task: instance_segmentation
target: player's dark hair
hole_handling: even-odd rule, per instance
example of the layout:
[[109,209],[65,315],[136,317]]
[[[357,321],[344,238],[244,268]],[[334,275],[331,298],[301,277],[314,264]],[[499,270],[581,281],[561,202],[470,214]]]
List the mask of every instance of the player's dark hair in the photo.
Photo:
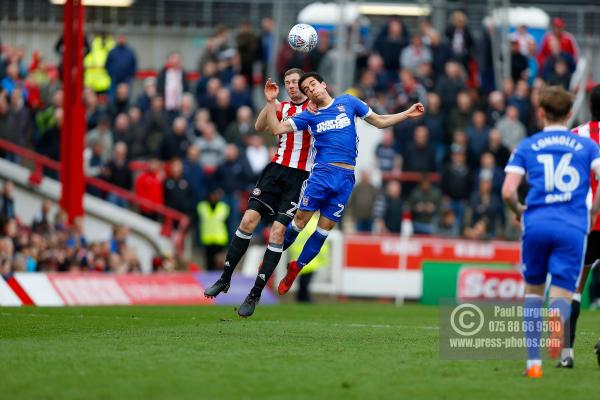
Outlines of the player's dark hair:
[[324,80],[322,76],[316,72],[308,72],[304,74],[303,74],[300,79],[298,85],[299,87],[301,92],[306,95],[306,94],[302,88],[302,82],[309,78],[314,78],[320,83],[324,82]]
[[284,72],[284,78],[292,74],[298,74],[301,78],[304,74],[304,72],[302,69],[298,68],[291,68]]
[[547,86],[540,89],[538,103],[539,106],[545,110],[546,118],[549,122],[557,122],[565,120],[572,107],[573,101],[573,96],[561,86]]
[[596,85],[591,90],[589,103],[592,120],[596,121],[600,121],[600,85]]

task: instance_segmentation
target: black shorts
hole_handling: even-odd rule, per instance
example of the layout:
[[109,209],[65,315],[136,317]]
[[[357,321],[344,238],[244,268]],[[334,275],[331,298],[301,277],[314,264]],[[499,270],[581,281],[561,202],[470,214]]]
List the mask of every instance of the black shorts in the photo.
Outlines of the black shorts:
[[299,199],[303,183],[309,176],[310,172],[285,166],[271,161],[265,168],[258,181],[249,198],[249,204],[248,208],[257,211],[264,217],[268,215],[272,216],[277,221],[287,226],[293,219],[298,206]]
[[598,259],[600,259],[600,231],[591,231],[587,238],[587,245],[585,257],[584,265],[590,265]]

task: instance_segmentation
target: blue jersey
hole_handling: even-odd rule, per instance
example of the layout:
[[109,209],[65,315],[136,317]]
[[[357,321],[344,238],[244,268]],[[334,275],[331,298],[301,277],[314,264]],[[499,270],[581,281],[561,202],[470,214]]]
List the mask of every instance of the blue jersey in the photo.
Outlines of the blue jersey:
[[358,139],[355,122],[355,117],[365,118],[373,113],[367,104],[353,96],[345,94],[335,98],[328,106],[319,108],[317,113],[313,114],[306,110],[299,114],[289,119],[294,131],[301,131],[307,129],[314,138],[314,148],[316,150],[315,163],[330,163],[339,162],[355,166],[358,148]]
[[527,174],[530,188],[526,200],[526,208],[523,218],[525,230],[534,225],[550,227],[569,226],[586,232],[589,228],[589,212],[586,201],[590,185],[590,170],[600,163],[600,148],[588,138],[578,136],[561,127],[550,127],[522,141],[511,157],[504,171],[521,174]]

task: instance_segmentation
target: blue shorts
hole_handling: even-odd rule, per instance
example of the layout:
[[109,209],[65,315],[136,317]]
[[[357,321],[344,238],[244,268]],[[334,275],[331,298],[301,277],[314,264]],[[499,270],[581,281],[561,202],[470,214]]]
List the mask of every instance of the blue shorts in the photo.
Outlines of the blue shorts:
[[342,216],[355,184],[354,170],[347,169],[330,164],[324,163],[319,163],[314,166],[309,178],[305,183],[300,198],[299,209],[305,211],[315,211],[320,210],[321,215],[337,223]]
[[545,284],[548,272],[551,276],[551,285],[556,286],[574,292],[577,286],[582,268],[586,244],[586,235],[584,231],[566,226],[551,226],[547,224],[544,226],[526,227],[522,243],[522,259],[523,263],[522,270],[526,283],[533,285]]

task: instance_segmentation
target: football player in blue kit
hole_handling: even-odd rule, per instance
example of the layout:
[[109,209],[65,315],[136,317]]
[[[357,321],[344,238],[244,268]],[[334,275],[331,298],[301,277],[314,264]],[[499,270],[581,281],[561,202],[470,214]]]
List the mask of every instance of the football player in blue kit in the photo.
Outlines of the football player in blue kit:
[[[558,327],[551,332],[549,350],[551,357],[557,357],[560,353],[564,321],[569,319],[570,303],[581,273],[585,251],[586,238],[590,225],[600,209],[600,197],[596,196],[590,211],[586,202],[590,185],[590,169],[600,176],[600,151],[597,144],[590,139],[572,134],[566,127],[572,105],[572,95],[558,85],[540,89],[538,119],[543,122],[544,129],[521,142],[512,155],[505,169],[506,175],[502,191],[503,200],[522,222],[523,231],[522,248],[522,271],[526,286],[523,313],[527,354],[526,376],[538,379],[542,374],[540,337],[544,327],[551,327],[555,324],[543,324],[543,314],[549,315]],[[523,206],[517,199],[517,190],[525,174],[530,188]],[[549,273],[551,280],[549,290],[549,311],[543,312],[546,277]]]
[[319,252],[329,233],[342,216],[355,183],[354,171],[358,150],[358,138],[355,121],[356,116],[381,129],[393,126],[409,118],[419,118],[424,112],[424,106],[418,102],[404,112],[388,115],[379,115],[373,112],[367,104],[353,96],[346,94],[333,98],[328,93],[326,84],[318,73],[310,72],[303,75],[299,82],[300,89],[316,107],[316,110],[307,110],[284,121],[278,122],[274,101],[278,92],[277,84],[271,83],[268,99],[267,117],[269,125],[273,134],[281,134],[288,131],[308,129],[314,140],[315,163],[309,178],[305,183],[294,220],[287,226],[284,243],[284,250],[291,245],[316,211],[321,211],[316,229],[306,242],[297,260],[292,261],[288,264],[287,273],[278,286],[279,295],[287,293],[301,269],[311,261]]

